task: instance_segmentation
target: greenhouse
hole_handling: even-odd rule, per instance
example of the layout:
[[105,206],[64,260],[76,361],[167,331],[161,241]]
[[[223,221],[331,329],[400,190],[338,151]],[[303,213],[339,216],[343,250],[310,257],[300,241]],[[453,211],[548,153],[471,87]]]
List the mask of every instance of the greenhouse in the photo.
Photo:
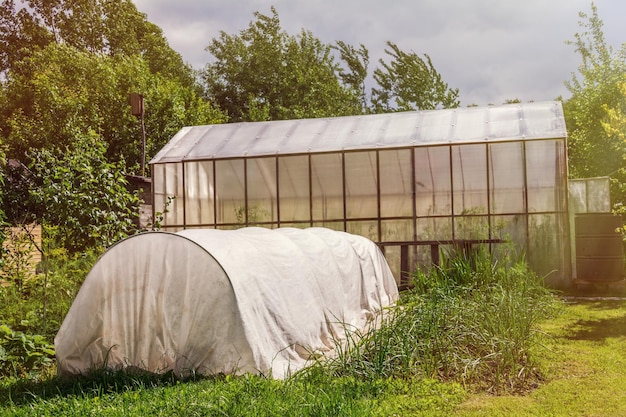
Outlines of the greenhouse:
[[104,253],[89,272],[55,339],[58,373],[65,375],[82,374],[105,367],[113,369],[137,368],[155,373],[173,372],[178,375],[258,373],[276,378],[283,378],[311,363],[316,358],[334,356],[346,337],[357,338],[359,334],[380,323],[381,313],[396,302],[398,291],[393,275],[377,246],[366,238],[324,228],[284,228],[273,230],[251,227],[234,230],[184,230],[177,233],[151,232],[136,235],[119,242]]
[[437,264],[441,253],[455,247],[467,248],[484,247],[497,254],[511,243],[550,284],[558,287],[569,286],[571,279],[571,260],[569,240],[566,129],[561,102],[555,101],[494,106],[312,119],[240,123],[185,127],[151,160],[154,216],[164,230],[171,231],[194,228],[230,229],[251,226],[270,228],[293,227],[297,228],[322,227],[364,236],[377,243],[384,252],[399,284],[405,283],[404,273],[419,265]]

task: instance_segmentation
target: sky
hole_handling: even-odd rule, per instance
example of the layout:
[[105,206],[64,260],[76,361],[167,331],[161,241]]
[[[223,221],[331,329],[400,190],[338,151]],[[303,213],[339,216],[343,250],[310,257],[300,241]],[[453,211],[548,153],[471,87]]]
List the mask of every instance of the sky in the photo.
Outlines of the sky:
[[[254,11],[270,16],[272,5],[276,8],[283,30],[294,36],[306,29],[327,45],[339,40],[357,47],[362,44],[368,49],[370,57],[369,73],[379,66],[379,59],[389,61],[384,51],[387,41],[395,42],[402,51],[429,55],[435,68],[450,88],[458,88],[461,106],[499,104],[507,100],[542,101],[571,96],[564,83],[572,77],[581,61],[573,46],[565,43],[574,39],[574,34],[583,30],[579,25],[579,12],[591,13],[591,1],[583,0],[281,0],[132,0],[140,12],[146,13],[149,20],[161,28],[171,47],[179,53],[188,64],[201,70],[212,58],[206,48],[222,31],[236,36],[254,20]],[[626,41],[626,0],[595,0],[607,42],[616,50]]]

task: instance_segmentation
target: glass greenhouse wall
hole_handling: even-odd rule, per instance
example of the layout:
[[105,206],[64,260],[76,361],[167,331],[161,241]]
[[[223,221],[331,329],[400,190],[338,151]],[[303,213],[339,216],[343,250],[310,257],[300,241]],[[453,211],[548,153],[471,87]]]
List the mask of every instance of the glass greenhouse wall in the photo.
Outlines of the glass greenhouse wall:
[[184,127],[151,161],[155,213],[164,230],[176,231],[187,228],[300,227],[322,226],[365,236],[378,243],[385,253],[398,281],[402,271],[437,261],[439,252],[460,242],[487,246],[495,252],[504,247],[503,241],[511,241],[537,272],[555,286],[567,286],[571,269],[568,218],[566,130],[560,101],[471,108],[329,118]]

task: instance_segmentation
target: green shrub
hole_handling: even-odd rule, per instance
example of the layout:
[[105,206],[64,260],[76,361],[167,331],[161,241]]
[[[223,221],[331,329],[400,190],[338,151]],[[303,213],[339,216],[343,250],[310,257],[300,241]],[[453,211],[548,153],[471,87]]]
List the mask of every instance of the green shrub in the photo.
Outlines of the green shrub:
[[47,342],[43,336],[39,335],[29,335],[22,332],[13,330],[8,326],[4,324],[0,326],[0,377],[16,377],[20,378],[29,377],[36,377],[46,367],[52,365],[54,356],[54,346]]
[[458,254],[443,259],[440,267],[435,267],[427,273],[417,271],[414,275],[415,286],[403,294],[398,306],[390,310],[378,329],[362,334],[347,332],[347,341],[337,357],[327,360],[324,364],[336,375],[352,375],[363,378],[434,378],[462,383],[465,387],[493,392],[523,390],[532,385],[541,377],[532,360],[532,351],[539,345],[541,334],[537,330],[538,322],[549,314],[554,303],[550,291],[543,286],[543,280],[531,271],[523,260],[506,259],[498,261],[492,260],[488,252],[478,252],[469,257]]
[[37,272],[23,266],[28,259],[23,253],[31,253],[27,251],[13,251],[4,264],[3,273],[4,285],[0,285],[0,298],[4,301],[0,306],[0,323],[7,324],[10,328],[29,334],[40,334],[49,339],[53,338],[61,324],[87,274],[99,255],[99,251],[94,249],[70,255],[67,250],[55,243],[59,228],[45,226],[43,246],[46,255],[37,267]]

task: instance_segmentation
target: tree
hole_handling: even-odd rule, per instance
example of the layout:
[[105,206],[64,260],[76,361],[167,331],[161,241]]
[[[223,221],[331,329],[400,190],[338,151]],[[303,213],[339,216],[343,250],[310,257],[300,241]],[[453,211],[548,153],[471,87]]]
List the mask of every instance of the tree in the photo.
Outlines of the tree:
[[409,53],[403,52],[395,43],[387,42],[387,47],[384,52],[392,58],[388,64],[382,58],[380,61],[381,67],[374,70],[373,76],[378,86],[372,89],[372,111],[376,113],[395,111],[420,110],[429,110],[439,108],[453,108],[459,106],[458,89],[450,89],[436,70],[431,59],[427,54],[423,60],[414,52]]
[[365,46],[361,43],[358,49],[342,41],[337,41],[334,47],[339,51],[341,60],[348,68],[339,70],[339,75],[344,85],[348,86],[356,95],[359,101],[362,111],[367,112],[368,104],[366,93],[366,79],[368,74],[369,58],[369,52]]
[[137,170],[141,159],[141,133],[139,121],[129,113],[128,92],[140,92],[145,96],[146,106],[147,154],[154,155],[184,125],[220,122],[224,120],[223,115],[203,100],[194,89],[183,85],[176,79],[152,73],[147,62],[138,55],[105,56],[79,50],[70,46],[53,43],[32,54],[19,63],[18,70],[9,72],[3,90],[8,98],[0,103],[0,133],[8,147],[8,157],[24,161],[30,149],[64,149],[71,146],[76,137],[93,131],[98,133],[107,145],[107,157],[111,160],[123,159],[131,170]]
[[90,248],[101,249],[135,232],[135,220],[139,213],[139,201],[137,196],[129,190],[125,175],[126,169],[124,162],[109,162],[106,157],[106,144],[93,132],[86,135],[78,134],[67,148],[60,150],[39,149],[32,152],[28,168],[14,160],[2,166],[2,184],[1,193],[4,198],[0,207],[6,212],[8,222],[13,225],[25,225],[33,223],[59,227],[60,246],[73,253]]
[[340,83],[336,74],[339,69],[331,52],[331,47],[322,43],[309,32],[303,30],[298,36],[291,36],[282,30],[276,10],[272,7],[272,16],[267,16],[255,11],[255,20],[238,35],[231,35],[221,32],[219,38],[213,39],[207,49],[216,59],[207,65],[203,73],[208,99],[226,112],[231,121],[243,121],[256,120],[260,117],[273,120],[355,114],[360,112],[358,97]]
[[135,232],[134,220],[138,216],[139,206],[138,196],[128,190],[125,175],[126,168],[123,162],[112,163],[107,161],[105,154],[106,146],[94,132],[75,138],[71,147],[59,152],[42,149],[34,152],[30,169],[33,175],[33,185],[29,191],[29,210],[35,213],[40,223],[59,226],[62,246],[71,252],[83,251],[88,248],[104,248]]
[[[623,143],[626,143],[626,112],[621,108],[611,108],[605,103],[602,108],[606,111],[607,117],[607,121],[602,121],[602,125],[607,135],[615,137]],[[626,74],[624,74],[623,81],[617,85],[626,101]]]
[[[6,225],[5,220],[5,213],[3,209],[5,197],[3,193],[0,192],[0,268],[1,270],[4,263],[4,256],[5,252],[4,248],[4,244],[6,237],[5,229]],[[0,167],[5,165],[6,163],[4,155],[2,151],[1,142],[0,143]],[[4,175],[3,176],[0,171],[0,191],[4,186],[5,180]]]
[[80,51],[113,56],[140,56],[148,63],[151,73],[161,73],[164,77],[178,79],[185,87],[192,87],[195,83],[193,72],[189,66],[184,64],[180,55],[170,48],[159,27],[148,21],[145,14],[139,12],[130,0],[25,0],[27,7],[15,8],[15,0],[2,0],[0,7],[0,74],[18,70],[17,66],[23,59],[53,43],[70,46]]
[[[603,23],[598,16],[596,5],[591,5],[592,12],[590,16],[581,11],[579,25],[584,31],[575,34],[574,40],[570,42],[583,59],[577,72],[573,74],[571,80],[565,84],[573,96],[563,104],[569,133],[569,149],[570,173],[572,177],[589,177],[615,175],[622,167],[626,153],[626,147],[618,132],[605,129],[611,114],[623,114],[626,110],[626,102],[622,88],[626,71],[626,43],[615,53],[610,45],[607,45],[602,29]],[[614,201],[626,201],[614,193]]]
[[[390,64],[380,60],[382,67],[374,70],[373,77],[378,86],[371,89],[370,102],[367,96],[366,81],[368,76],[369,52],[362,43],[358,48],[338,40],[335,45],[325,45],[305,29],[297,36],[291,36],[282,31],[277,11],[272,6],[270,17],[255,11],[255,20],[237,36],[221,32],[219,38],[213,40],[207,48],[215,59],[205,67],[203,74],[208,99],[227,113],[231,121],[271,120],[360,114],[459,106],[458,89],[450,89],[436,70],[428,54],[423,60],[414,53],[405,53],[390,41],[386,52],[393,58]],[[338,53],[337,61],[332,52]]]
[[7,148],[7,156],[28,163],[26,156],[30,149],[65,149],[75,137],[94,131],[107,143],[107,157],[111,160],[124,159],[128,168],[136,173],[141,163],[141,128],[136,118],[132,117],[128,105],[128,93],[135,92],[143,94],[146,104],[147,156],[153,155],[184,125],[222,122],[226,117],[202,98],[202,89],[190,67],[184,64],[180,55],[170,48],[158,27],[147,20],[129,0],[25,0],[26,7],[16,7],[14,0],[0,0],[0,85],[2,99],[0,103],[0,134]]

